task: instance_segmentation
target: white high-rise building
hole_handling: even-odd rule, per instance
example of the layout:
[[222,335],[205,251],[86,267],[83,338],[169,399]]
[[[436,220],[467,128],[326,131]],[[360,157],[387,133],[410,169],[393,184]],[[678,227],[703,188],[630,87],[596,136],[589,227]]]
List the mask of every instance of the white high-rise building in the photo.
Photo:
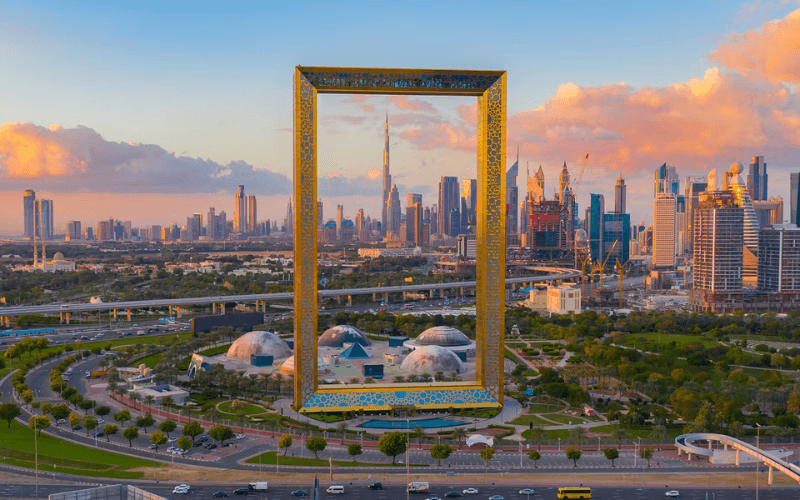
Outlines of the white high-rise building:
[[676,197],[671,193],[660,192],[656,196],[654,202],[653,247],[653,266],[658,267],[673,268],[675,264],[676,226]]

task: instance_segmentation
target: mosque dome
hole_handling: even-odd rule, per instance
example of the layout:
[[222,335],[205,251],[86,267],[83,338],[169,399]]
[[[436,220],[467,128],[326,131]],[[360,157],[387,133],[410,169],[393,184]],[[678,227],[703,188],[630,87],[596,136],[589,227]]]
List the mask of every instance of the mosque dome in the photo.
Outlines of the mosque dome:
[[467,336],[459,330],[455,328],[447,326],[437,326],[428,329],[421,333],[414,341],[415,344],[421,346],[461,346],[470,345],[471,342]]
[[53,260],[57,261],[61,261],[65,260],[64,257],[63,253],[59,252],[56,252],[54,255]]
[[730,167],[730,171],[733,175],[737,175],[741,173],[743,169],[742,165],[738,162],[733,162]]
[[276,334],[271,332],[263,331],[254,331],[246,334],[237,339],[231,346],[227,352],[227,357],[235,359],[250,360],[250,356],[254,354],[259,355],[271,355],[275,359],[282,359],[291,356],[292,352],[287,343]]
[[436,345],[431,345],[418,348],[411,352],[402,363],[400,367],[404,372],[421,375],[426,373],[431,375],[438,371],[441,371],[448,374],[452,372],[463,373],[465,369],[463,364],[459,358],[452,350]]
[[367,338],[365,333],[359,329],[355,327],[347,325],[337,325],[327,330],[319,337],[318,346],[330,347],[334,347],[338,348],[343,347],[345,343],[358,343],[363,346],[367,346],[371,345],[371,341]]
[[[292,355],[282,364],[280,369],[287,372],[294,373],[295,369],[295,357]],[[328,369],[328,366],[321,357],[317,357],[317,369],[318,373],[326,373]]]

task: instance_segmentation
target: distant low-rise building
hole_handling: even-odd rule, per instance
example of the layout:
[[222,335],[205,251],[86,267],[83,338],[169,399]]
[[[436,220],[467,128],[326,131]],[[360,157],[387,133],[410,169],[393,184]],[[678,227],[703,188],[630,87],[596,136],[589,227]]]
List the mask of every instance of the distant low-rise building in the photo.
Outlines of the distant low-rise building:
[[547,311],[553,314],[560,314],[581,313],[581,290],[570,285],[563,284],[558,286],[549,286],[547,292]]

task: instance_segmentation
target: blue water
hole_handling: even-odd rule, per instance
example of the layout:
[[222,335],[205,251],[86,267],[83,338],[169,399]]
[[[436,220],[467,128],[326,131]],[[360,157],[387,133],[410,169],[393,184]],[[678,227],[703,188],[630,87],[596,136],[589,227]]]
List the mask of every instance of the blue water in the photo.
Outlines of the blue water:
[[446,420],[438,418],[430,418],[432,419],[420,420],[412,420],[408,424],[406,420],[370,420],[360,425],[359,427],[383,429],[407,429],[409,424],[411,428],[415,428],[418,426],[424,429],[431,428],[437,428],[464,425],[466,423],[452,420]]
[[55,333],[55,329],[51,328],[46,328],[44,329],[39,329],[17,330],[6,330],[0,331],[0,335],[6,336],[17,335],[35,335],[40,334]]

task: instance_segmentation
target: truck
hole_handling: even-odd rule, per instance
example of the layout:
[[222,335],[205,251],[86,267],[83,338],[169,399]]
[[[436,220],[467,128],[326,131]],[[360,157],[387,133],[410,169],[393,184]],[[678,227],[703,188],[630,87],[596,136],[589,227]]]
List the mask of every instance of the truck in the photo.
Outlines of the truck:
[[255,482],[248,485],[248,489],[251,491],[268,491],[268,482]]
[[145,335],[145,331],[144,330],[140,330],[138,331],[137,332],[137,336],[143,336]]
[[106,371],[87,371],[86,374],[86,378],[98,378],[103,377],[106,375]]
[[407,488],[408,493],[429,493],[429,482],[412,482],[408,484],[408,490]]

